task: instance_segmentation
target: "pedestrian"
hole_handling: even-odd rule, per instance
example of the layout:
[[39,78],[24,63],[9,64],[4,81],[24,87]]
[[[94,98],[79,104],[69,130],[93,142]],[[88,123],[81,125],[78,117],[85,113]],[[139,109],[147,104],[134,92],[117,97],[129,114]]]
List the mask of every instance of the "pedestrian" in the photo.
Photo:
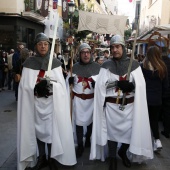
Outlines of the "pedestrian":
[[[20,61],[19,63],[20,56],[20,52],[24,47],[25,46],[21,43],[19,43],[17,47],[17,49],[13,55],[12,58],[13,73],[13,75],[18,74],[20,74]],[[18,99],[18,90],[19,82],[14,79],[14,83],[15,93],[15,98],[17,102]]]
[[[76,159],[74,146],[73,135],[69,110],[69,104],[67,92],[65,82],[62,73],[61,63],[55,58],[53,58],[52,65],[52,70],[50,70],[50,78],[46,78],[49,60],[50,44],[49,38],[43,33],[38,33],[35,39],[35,46],[36,56],[27,58],[23,65],[22,74],[21,79],[19,84],[18,101],[18,109],[17,113],[18,123],[17,140],[18,166],[17,170],[40,170],[49,165],[50,170],[58,170],[56,160],[60,163],[66,165],[72,165],[76,164]],[[37,158],[37,162],[36,162],[34,158]]]
[[104,56],[98,56],[95,61],[96,62],[101,65],[103,64],[104,60]]
[[104,50],[104,61],[107,61],[109,58],[109,54],[110,56],[109,51],[110,50]]
[[168,48],[166,47],[162,47],[162,58],[164,62],[166,65],[168,73],[168,79],[169,85],[167,90],[166,93],[164,93],[162,101],[162,107],[161,111],[163,124],[163,131],[161,131],[161,134],[165,136],[166,138],[170,138],[170,58],[168,58]]
[[8,68],[8,64],[7,53],[5,51],[1,51],[3,52],[0,54],[0,71],[1,69],[0,74],[0,91],[5,90],[5,88],[7,81]]
[[91,53],[91,47],[86,43],[82,43],[79,47],[78,51],[79,53],[79,62],[78,62],[73,65],[72,72],[72,77],[67,77],[68,80],[70,85],[73,85],[73,113],[73,117],[72,119],[75,124],[77,142],[78,146],[76,150],[76,154],[77,158],[81,157],[84,151],[84,142],[83,144],[84,129],[86,129],[82,127],[87,127],[87,133],[85,134],[86,138],[85,143],[85,147],[90,147],[91,143],[92,121],[93,114],[93,110],[94,104],[93,106],[94,96],[94,90],[95,78],[98,74],[99,73],[100,65],[93,61],[93,59]]
[[14,81],[19,84],[21,78],[22,72],[22,67],[23,69],[22,65],[29,56],[29,50],[26,48],[22,48],[20,51],[20,57],[18,61],[17,62],[17,67],[15,69],[16,71],[14,77]]
[[[95,87],[94,106],[93,124],[92,139],[90,160],[99,159],[104,160],[107,155],[109,158],[109,170],[117,170],[117,151],[118,143],[122,144],[118,152],[118,156],[122,159],[124,166],[131,167],[131,162],[127,154],[127,150],[132,156],[132,161],[142,162],[142,160],[151,159],[153,158],[153,152],[151,140],[151,136],[149,122],[146,98],[146,94],[145,83],[139,63],[137,61],[133,60],[131,68],[130,77],[128,81],[126,78],[130,61],[129,57],[126,56],[125,43],[123,37],[119,35],[116,35],[111,38],[110,45],[110,50],[113,57],[112,59],[105,61],[101,67],[99,74],[97,78]],[[125,97],[125,101],[123,104],[123,95]],[[108,145],[108,154],[106,151]],[[135,161],[135,157],[137,158]]]
[[11,53],[7,56],[8,64],[8,90],[11,90],[11,84],[13,80],[12,75],[12,67],[13,69],[12,62],[12,57],[15,51],[13,50],[15,49],[11,49],[10,52]]
[[96,50],[92,53],[93,61],[97,61],[95,60],[99,57],[96,55],[98,55]]
[[155,46],[152,46],[148,48],[146,57],[141,65],[142,70],[146,83],[146,88],[147,100],[149,116],[150,124],[154,139],[154,151],[161,151],[162,147],[162,144],[160,140],[159,131],[159,127],[158,123],[159,119],[159,116],[161,109],[163,94],[165,94],[167,92],[168,86],[168,78],[167,69],[165,63],[163,62],[159,48]]

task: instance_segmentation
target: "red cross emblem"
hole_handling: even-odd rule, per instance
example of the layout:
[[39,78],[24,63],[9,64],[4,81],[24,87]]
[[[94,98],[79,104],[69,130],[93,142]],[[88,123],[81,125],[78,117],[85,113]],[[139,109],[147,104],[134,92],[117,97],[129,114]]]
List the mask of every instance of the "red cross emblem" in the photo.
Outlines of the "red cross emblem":
[[[78,76],[78,82],[77,83],[83,82],[82,83],[82,84],[84,88],[85,90],[86,88],[90,89],[89,81],[90,82],[94,81],[93,80],[92,78],[87,78]],[[83,85],[83,84],[84,84],[85,85]]]

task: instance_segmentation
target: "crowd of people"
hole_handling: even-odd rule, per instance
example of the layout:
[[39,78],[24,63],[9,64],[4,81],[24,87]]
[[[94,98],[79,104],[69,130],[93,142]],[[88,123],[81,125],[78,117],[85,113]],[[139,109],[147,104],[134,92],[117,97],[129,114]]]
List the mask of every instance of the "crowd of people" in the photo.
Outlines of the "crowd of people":
[[18,81],[16,81],[15,77],[18,78],[14,75],[19,74],[21,74],[22,63],[26,60],[27,57],[29,57],[33,56],[32,51],[25,48],[23,44],[18,44],[17,50],[11,49],[10,49],[9,53],[5,51],[0,51],[0,92],[4,91],[6,88],[4,87],[7,87],[7,90],[14,90],[15,92],[16,101],[17,101],[17,97]]
[[[132,166],[132,162],[142,162],[154,158],[154,152],[160,152],[163,147],[160,139],[159,130],[159,121],[161,116],[164,127],[161,133],[164,137],[169,138],[170,132],[170,88],[169,84],[170,78],[170,60],[168,56],[167,48],[161,49],[155,46],[148,47],[146,56],[139,56],[138,60],[128,57],[126,51],[124,38],[119,35],[114,35],[110,41],[110,50],[103,51],[103,55],[100,57],[96,50],[92,51],[91,46],[87,43],[82,43],[78,48],[77,60],[73,61],[70,57],[67,65],[62,55],[59,53],[52,59],[52,63],[50,66],[50,51],[51,43],[47,36],[43,33],[38,33],[35,39],[35,50],[34,57],[30,57],[29,49],[24,48],[23,44],[19,44],[17,51],[11,50],[9,56],[6,52],[2,52],[0,63],[0,75],[1,91],[5,87],[5,78],[8,77],[8,89],[12,88],[11,83],[12,79],[14,80],[15,96],[18,101],[17,114],[18,123],[17,136],[17,154],[18,170],[40,170],[47,166],[52,170],[58,169],[57,162],[66,165],[71,166],[76,164],[78,158],[82,157],[86,147],[90,147],[89,159],[94,160],[98,159],[102,161],[109,157],[109,165],[108,170],[118,170],[117,155],[121,158],[124,166],[128,168]],[[20,74],[20,77],[15,76]]]

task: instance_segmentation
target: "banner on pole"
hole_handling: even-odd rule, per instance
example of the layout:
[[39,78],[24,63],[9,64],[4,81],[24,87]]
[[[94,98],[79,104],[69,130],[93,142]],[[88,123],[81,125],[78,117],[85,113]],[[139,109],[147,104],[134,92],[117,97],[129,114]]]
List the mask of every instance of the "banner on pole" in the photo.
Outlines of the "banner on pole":
[[57,9],[58,1],[59,0],[53,0],[53,9]]
[[128,17],[126,16],[112,15],[100,14],[83,11],[80,10],[79,13],[79,18],[78,31],[88,30],[94,32],[98,33],[99,34],[119,34],[123,36],[124,35],[124,31],[126,27],[126,22]]

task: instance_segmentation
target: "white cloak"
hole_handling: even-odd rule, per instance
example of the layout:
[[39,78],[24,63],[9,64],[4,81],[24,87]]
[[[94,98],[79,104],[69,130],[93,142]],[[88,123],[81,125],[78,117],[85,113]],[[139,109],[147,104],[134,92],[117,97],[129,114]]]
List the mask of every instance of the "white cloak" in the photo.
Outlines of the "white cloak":
[[[126,97],[134,96],[134,103],[129,104],[125,105],[125,109],[123,111],[119,110],[119,104],[106,103],[106,107],[104,107],[105,97],[117,97],[117,93],[114,88],[106,91],[106,82],[110,82],[114,81],[119,80],[119,76],[112,73],[107,69],[101,68],[100,72],[96,81],[95,89],[94,104],[93,122],[92,141],[91,147],[90,160],[98,159],[105,160],[106,154],[105,150],[107,150],[107,140],[112,140],[121,143],[126,143],[130,144],[129,151],[132,157],[132,162],[141,162],[147,159],[153,159],[153,152],[151,134],[149,121],[147,104],[146,99],[146,87],[144,78],[140,67],[139,67],[130,73],[130,82],[135,81],[135,93],[133,92],[129,93]],[[121,92],[120,97],[121,98],[123,94]]]
[[[26,166],[34,166],[37,155],[37,147],[35,125],[35,108],[35,104],[37,99],[34,95],[34,89],[39,71],[40,70],[35,70],[23,67],[21,80],[19,86],[18,100],[17,119],[17,149],[18,155],[17,166],[17,170],[24,170]],[[53,103],[50,105],[54,108],[49,111],[52,113],[52,122],[51,126],[52,130],[51,138],[50,139],[52,144],[51,151],[51,157],[55,159],[62,164],[67,165],[73,165],[77,163],[75,154],[75,150],[70,115],[69,103],[66,90],[65,80],[64,80],[61,67],[58,67],[51,70],[51,74],[50,78],[58,82],[52,82],[53,86],[53,95],[46,99],[47,104],[49,99]],[[45,98],[39,100],[44,100],[45,104]]]
[[[91,124],[92,123],[93,115],[94,102],[94,98],[84,100],[76,96],[74,96],[74,99],[72,101],[72,117],[73,121],[76,125],[83,126],[87,126]],[[73,74],[74,79],[73,92],[77,93],[78,94],[90,94],[94,93],[94,88],[92,86],[90,81],[88,81],[89,88],[85,88],[83,92],[83,90],[82,81],[79,82],[79,79],[77,75],[75,74]],[[68,80],[70,76],[71,75],[69,75],[66,80],[67,84],[67,89],[69,94],[70,92],[70,90]],[[94,82],[97,76],[96,74],[95,76],[88,77],[90,78],[88,79],[92,78]]]

